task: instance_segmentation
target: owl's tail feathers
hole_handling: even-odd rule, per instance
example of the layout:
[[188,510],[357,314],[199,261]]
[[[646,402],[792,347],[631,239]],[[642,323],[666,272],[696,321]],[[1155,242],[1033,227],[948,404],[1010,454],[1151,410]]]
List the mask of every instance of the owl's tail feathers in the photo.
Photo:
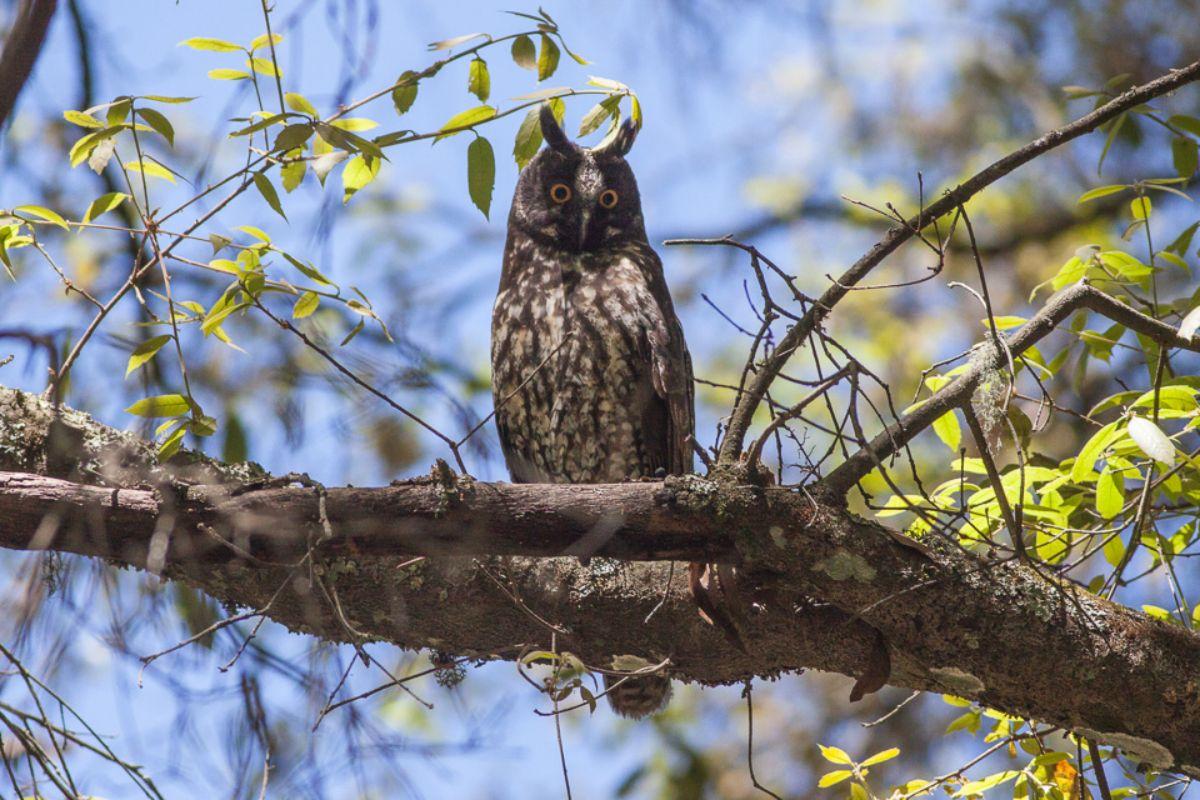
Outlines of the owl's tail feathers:
[[660,673],[643,677],[629,678],[617,685],[623,678],[612,675],[604,675],[604,682],[608,700],[614,712],[621,716],[633,719],[645,718],[662,710],[668,703],[672,692],[670,678]]

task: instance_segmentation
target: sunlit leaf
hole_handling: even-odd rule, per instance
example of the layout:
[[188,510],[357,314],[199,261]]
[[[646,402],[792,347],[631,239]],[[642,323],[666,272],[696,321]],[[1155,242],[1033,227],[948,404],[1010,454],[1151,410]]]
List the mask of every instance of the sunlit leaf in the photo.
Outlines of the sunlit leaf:
[[548,79],[556,71],[560,57],[560,50],[553,40],[543,33],[540,37],[540,49],[537,61],[538,82]]
[[250,73],[244,71],[227,68],[217,68],[209,71],[207,74],[209,78],[219,80],[242,80],[250,78]]
[[536,48],[531,38],[526,35],[522,35],[513,40],[511,49],[511,53],[513,60],[519,67],[533,71],[537,71],[537,59]]
[[150,418],[176,417],[188,413],[192,408],[192,403],[185,397],[179,394],[168,394],[143,398],[124,410],[133,415]]
[[282,208],[277,192],[265,174],[260,172],[254,174],[253,183],[263,198],[273,210],[286,220],[287,218]]
[[44,206],[26,205],[17,207],[13,210],[18,213],[38,218],[51,223],[69,231],[69,226],[63,217],[56,212]]
[[321,298],[315,292],[309,291],[301,295],[294,305],[292,316],[296,319],[301,319],[309,316],[317,310]]
[[241,46],[224,40],[214,38],[202,37],[195,37],[180,42],[178,46],[186,46],[192,49],[204,51],[223,52],[235,52],[245,50]]
[[131,354],[127,364],[126,377],[140,367],[149,362],[162,347],[172,339],[170,335],[158,335],[140,344]]
[[491,83],[487,65],[484,60],[477,58],[471,61],[469,66],[468,91],[473,94],[482,102],[486,102],[490,94]]
[[129,195],[121,192],[113,192],[102,195],[92,202],[85,213],[82,221],[86,223],[90,222],[103,214],[116,208],[123,202],[129,198]]
[[1175,460],[1175,447],[1165,433],[1151,420],[1145,417],[1135,416],[1130,419],[1128,429],[1130,437],[1144,454],[1155,461],[1168,465],[1173,465]]
[[308,115],[314,118],[319,118],[319,114],[316,109],[304,95],[297,93],[289,92],[284,95],[285,104],[294,111]]

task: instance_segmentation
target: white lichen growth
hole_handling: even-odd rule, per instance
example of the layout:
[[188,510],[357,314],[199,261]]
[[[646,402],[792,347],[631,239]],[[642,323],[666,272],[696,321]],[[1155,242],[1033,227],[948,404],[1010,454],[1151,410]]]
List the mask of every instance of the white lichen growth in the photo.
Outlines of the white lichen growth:
[[998,349],[994,341],[989,338],[972,349],[968,362],[969,369],[981,375],[971,399],[971,408],[979,422],[990,451],[994,452],[999,444],[1002,423],[1006,414],[1009,389],[1007,372],[1000,367],[1006,357]]
[[967,697],[977,696],[985,690],[985,684],[977,677],[965,671],[955,667],[937,667],[929,669],[929,673],[936,681],[947,689],[952,694]]
[[1085,738],[1101,744],[1111,745],[1123,751],[1130,759],[1148,764],[1153,767],[1163,769],[1173,767],[1175,760],[1173,754],[1164,746],[1153,740],[1118,732],[1101,732],[1080,727],[1076,732]]

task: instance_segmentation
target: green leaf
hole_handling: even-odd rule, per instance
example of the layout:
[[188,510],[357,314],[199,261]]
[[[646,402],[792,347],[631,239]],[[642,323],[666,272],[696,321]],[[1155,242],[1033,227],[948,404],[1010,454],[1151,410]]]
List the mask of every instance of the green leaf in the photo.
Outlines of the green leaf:
[[263,198],[273,210],[286,220],[287,218],[282,208],[277,192],[266,175],[260,172],[255,174],[253,180],[255,186]]
[[835,770],[825,774],[818,780],[818,788],[827,788],[843,781],[853,776],[854,773],[850,770]]
[[418,94],[418,82],[415,74],[410,71],[402,74],[391,94],[394,107],[398,115],[403,115],[411,108]]
[[281,254],[300,272],[310,279],[324,285],[333,287],[336,286],[331,280],[324,276],[321,272],[311,265],[300,261],[288,253],[284,252]]
[[240,70],[224,68],[210,70],[207,74],[209,78],[217,80],[244,80],[250,78],[250,73]]
[[106,123],[110,126],[115,126],[124,122],[132,106],[131,100],[127,97],[116,100],[109,104],[106,116]]
[[548,79],[556,71],[560,57],[560,50],[553,40],[543,33],[540,37],[540,50],[537,61],[538,82]]
[[594,132],[607,118],[614,117],[619,114],[620,95],[613,95],[597,104],[583,117],[578,135],[582,137]]
[[1106,520],[1111,520],[1119,514],[1124,504],[1124,478],[1121,473],[1112,471],[1108,466],[1101,473],[1097,481],[1096,488],[1095,506],[1098,513]]
[[1133,219],[1144,221],[1148,220],[1152,212],[1152,204],[1151,199],[1147,196],[1141,196],[1133,199],[1130,204],[1130,208]]
[[229,416],[225,429],[225,436],[222,449],[222,460],[228,463],[238,463],[246,461],[248,457],[247,438],[245,428],[239,416],[235,413]]
[[1168,123],[1175,127],[1197,136],[1200,136],[1200,118],[1192,116],[1180,115],[1174,115],[1168,118]]
[[175,177],[171,172],[161,165],[153,161],[147,159],[142,161],[134,161],[126,162],[123,166],[127,169],[136,172],[140,172],[148,176],[155,177],[175,183]]
[[282,74],[271,60],[260,57],[253,57],[246,60],[245,64],[256,72],[271,77],[281,77]]
[[1103,164],[1112,145],[1126,121],[1128,116],[1128,112],[1121,114],[1108,124],[1107,136],[1098,160],[1097,171],[1098,175],[1102,173]]
[[1093,473],[1095,464],[1102,452],[1121,437],[1125,433],[1119,426],[1119,421],[1115,421],[1104,426],[1094,434],[1085,444],[1076,458],[1072,467],[1071,480],[1076,483],[1081,483]]
[[270,236],[263,230],[254,226],[248,225],[240,225],[237,229],[247,234],[265,244],[270,244],[271,240]]
[[536,154],[541,146],[543,139],[540,124],[540,113],[539,108],[535,106],[528,111],[519,128],[516,137],[513,150],[513,156],[519,168],[523,169]]
[[282,129],[276,138],[273,149],[277,151],[288,151],[303,147],[314,132],[312,123],[299,123],[288,125]]
[[185,397],[179,394],[169,394],[145,398],[136,402],[124,410],[128,413],[138,416],[150,418],[176,417],[188,413],[192,408],[192,403]]
[[511,53],[513,60],[519,67],[533,71],[538,70],[536,50],[535,46],[529,36],[522,35],[513,40],[511,49]]
[[301,319],[309,316],[317,310],[321,298],[314,292],[310,291],[306,291],[296,302],[293,308],[293,318],[297,319]]
[[174,147],[174,138],[175,134],[173,126],[163,114],[152,108],[139,108],[134,112],[139,116],[157,132],[167,140],[170,146]]
[[843,765],[850,765],[854,762],[845,751],[837,747],[818,744],[819,748],[823,758],[832,763]]
[[490,94],[490,77],[486,62],[482,59],[476,58],[469,63],[468,91],[473,94],[482,102],[486,102]]
[[281,182],[286,192],[290,193],[300,185],[307,170],[307,161],[302,158],[303,150],[297,149],[285,154],[285,158],[295,159],[282,164],[280,170]]
[[1128,188],[1126,185],[1107,185],[1090,190],[1081,195],[1078,200],[1078,203],[1082,204],[1093,200],[1121,192]]
[[495,180],[495,161],[493,148],[486,138],[479,136],[469,146],[467,151],[468,161],[468,185],[470,198],[477,208],[488,218]]
[[355,193],[373,181],[378,174],[380,167],[379,159],[369,156],[358,155],[347,162],[342,174],[344,191],[343,203],[347,202]]
[[186,46],[194,50],[220,52],[235,52],[242,51],[244,48],[236,44],[220,39],[204,37],[194,37],[181,42],[176,46]]
[[1200,148],[1194,139],[1182,137],[1177,137],[1172,140],[1172,148],[1173,164],[1179,177],[1189,178],[1195,173],[1200,160]]
[[116,208],[123,202],[129,198],[129,195],[121,192],[114,192],[104,194],[92,202],[85,213],[82,221],[86,223],[90,222],[103,214]]
[[1191,244],[1197,230],[1200,226],[1200,221],[1193,223],[1182,231],[1165,249],[1179,255],[1185,255]]
[[320,116],[317,110],[305,96],[300,93],[289,92],[284,95],[285,104],[294,111],[308,115],[314,118],[319,118]]
[[170,104],[182,104],[190,102],[196,99],[196,97],[178,96],[148,95],[143,95],[140,99]]
[[958,453],[961,442],[961,428],[955,412],[952,410],[947,412],[933,422],[932,427],[939,439],[954,452]]
[[126,377],[137,369],[150,361],[154,356],[167,342],[171,341],[171,335],[161,335],[152,338],[142,343],[132,352],[127,364]]
[[437,139],[445,138],[469,127],[495,117],[497,112],[496,108],[486,105],[481,105],[456,114],[439,128],[443,133]]
[[63,116],[67,121],[84,128],[95,129],[100,129],[105,127],[104,123],[92,116],[83,112],[72,110],[63,111]]
[[340,130],[354,132],[371,130],[379,126],[379,123],[368,118],[343,118],[330,122],[331,125]]
[[35,217],[54,224],[66,230],[70,228],[63,217],[50,209],[41,206],[29,205],[16,207],[13,211]]
[[967,782],[951,795],[951,797],[965,797],[982,794],[988,790],[1018,777],[1022,773],[1017,770],[1008,770],[974,781]]
[[285,114],[280,113],[265,116],[265,117],[249,125],[231,132],[229,137],[237,137],[246,136],[257,132],[278,123],[282,123],[286,118]]
[[181,449],[183,438],[186,432],[186,427],[182,426],[177,429],[159,445],[157,457],[160,462],[168,461],[171,458]]

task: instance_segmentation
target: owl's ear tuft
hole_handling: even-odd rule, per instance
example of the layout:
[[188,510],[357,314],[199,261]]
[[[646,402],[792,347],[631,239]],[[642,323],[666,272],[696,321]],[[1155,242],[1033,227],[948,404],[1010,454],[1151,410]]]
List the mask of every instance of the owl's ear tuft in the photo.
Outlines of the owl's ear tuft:
[[574,154],[577,150],[577,146],[568,137],[555,116],[549,103],[543,103],[540,109],[540,125],[543,137],[550,148],[564,155]]
[[596,155],[612,155],[625,156],[632,147],[640,128],[631,117],[627,117],[622,124],[592,150]]

